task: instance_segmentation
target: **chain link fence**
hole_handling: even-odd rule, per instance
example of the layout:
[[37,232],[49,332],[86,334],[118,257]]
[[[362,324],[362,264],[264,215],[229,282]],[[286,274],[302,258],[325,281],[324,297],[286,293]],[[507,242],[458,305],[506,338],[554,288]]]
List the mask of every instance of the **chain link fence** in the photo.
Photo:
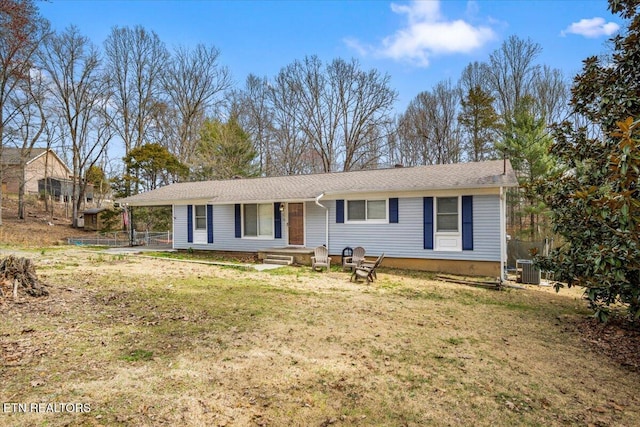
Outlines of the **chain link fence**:
[[101,246],[116,247],[143,246],[166,249],[172,247],[172,234],[170,231],[164,232],[138,232],[134,230],[133,233],[124,231],[116,232],[109,232],[97,233],[91,236],[75,237],[71,237],[67,239],[68,244],[79,246]]

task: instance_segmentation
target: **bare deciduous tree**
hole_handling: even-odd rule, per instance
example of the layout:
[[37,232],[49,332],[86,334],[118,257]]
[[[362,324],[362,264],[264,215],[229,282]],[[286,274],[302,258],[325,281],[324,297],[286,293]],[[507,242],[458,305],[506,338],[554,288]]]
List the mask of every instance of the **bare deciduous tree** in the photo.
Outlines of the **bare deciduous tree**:
[[[125,155],[129,154],[130,150],[150,141],[154,108],[160,96],[162,74],[169,56],[168,52],[156,33],[145,30],[141,25],[133,28],[126,27],[122,28],[114,27],[104,44],[106,59],[106,75],[113,95],[111,101],[113,105],[111,125],[124,144]],[[126,188],[126,193],[130,195],[130,189]]]
[[381,75],[375,68],[367,72],[359,70],[359,64],[354,60],[347,62],[337,58],[327,68],[329,80],[336,104],[336,111],[338,119],[338,127],[341,134],[341,143],[343,170],[361,169],[376,166],[382,153],[381,146],[385,143],[388,126],[391,121],[391,111],[393,104],[397,98],[397,93],[390,88],[390,78],[387,74]]
[[357,61],[347,62],[338,58],[325,67],[318,57],[312,56],[294,62],[281,70],[274,82],[275,89],[271,91],[275,109],[282,109],[275,113],[282,124],[283,118],[298,124],[304,135],[303,139],[289,127],[286,134],[290,143],[294,134],[297,142],[308,143],[313,153],[303,149],[294,151],[306,157],[306,163],[318,172],[329,172],[341,169],[345,171],[369,167],[378,163],[381,152],[380,148],[386,140],[388,126],[391,122],[391,108],[398,94],[389,87],[389,75],[382,75],[375,70],[362,71]]
[[313,151],[306,135],[303,130],[303,124],[297,112],[296,96],[285,73],[280,73],[268,89],[268,98],[271,111],[271,121],[270,125],[272,137],[270,148],[271,170],[272,175],[290,175],[314,172],[314,160]]
[[214,111],[222,102],[220,95],[231,86],[231,77],[228,68],[220,65],[219,60],[220,51],[216,47],[199,44],[193,49],[179,47],[174,51],[163,78],[163,84],[165,93],[168,98],[167,106],[169,111],[173,110],[177,128],[178,138],[169,149],[182,163],[189,163],[195,151],[201,126],[207,116],[215,116]]
[[467,65],[463,70],[460,78],[458,84],[460,91],[460,96],[462,97],[470,91],[479,88],[486,92],[490,92],[490,88],[488,85],[487,68],[486,64],[480,63],[476,61]]
[[231,96],[232,102],[230,109],[230,117],[236,117],[242,127],[252,138],[255,149],[258,155],[259,173],[264,176],[268,176],[273,175],[274,170],[273,159],[274,155],[273,151],[272,134],[273,110],[270,106],[269,99],[269,93],[270,85],[266,77],[261,79],[255,75],[251,74],[247,77],[244,90],[234,91]]
[[72,152],[73,188],[72,203],[72,223],[75,228],[78,224],[79,211],[82,205],[87,182],[82,179],[87,169],[98,161],[112,136],[107,113],[109,94],[101,70],[101,61],[97,48],[84,36],[80,34],[77,27],[71,26],[64,31],[51,37],[46,44],[42,57],[43,68],[51,82],[53,107],[56,114],[63,118]]
[[33,149],[45,129],[46,124],[45,103],[47,92],[47,86],[41,73],[33,70],[28,78],[21,81],[11,95],[10,101],[14,112],[9,123],[10,131],[8,135],[9,142],[19,150],[19,159],[18,168],[20,175],[18,179],[18,218],[25,219],[24,206],[25,187],[26,183],[25,168],[29,160]]
[[568,114],[569,99],[570,95],[569,84],[565,79],[561,70],[552,68],[545,65],[540,70],[540,71],[534,80],[532,89],[533,95],[539,115],[546,118],[547,123],[558,123],[564,121]]
[[[0,0],[0,184],[2,180],[2,149],[5,138],[4,131],[6,124],[12,117],[15,111],[10,109],[9,104],[12,93],[20,82],[28,78],[34,57],[42,42],[50,33],[48,22],[40,16],[38,10],[33,1],[29,0]],[[2,225],[1,205],[2,191],[0,185],[0,225]]]
[[531,93],[533,83],[539,71],[539,66],[534,62],[542,50],[541,46],[529,39],[524,40],[512,34],[496,51],[490,55],[486,70],[487,81],[497,102],[497,110],[505,122],[511,118],[523,97]]
[[330,94],[326,89],[329,85],[320,59],[315,56],[311,57],[305,57],[303,61],[295,61],[281,70],[277,80],[290,91],[293,106],[292,113],[296,115],[296,122],[299,123],[307,141],[316,153],[320,163],[317,171],[328,172],[336,170],[337,156],[336,138],[337,128],[337,121],[335,103]]
[[427,92],[421,92],[412,100],[411,100],[404,113],[400,114],[398,118],[398,138],[394,157],[398,163],[408,166],[425,165],[433,163],[430,153],[430,141],[432,138],[432,129],[429,122],[427,110],[431,102],[431,94]]
[[417,95],[410,103],[405,112],[399,117],[398,126],[398,139],[395,157],[402,163],[408,166],[451,163],[459,161],[462,151],[459,140],[459,130],[457,122],[457,117],[459,101],[459,93],[448,80],[437,84],[432,92],[424,91]]

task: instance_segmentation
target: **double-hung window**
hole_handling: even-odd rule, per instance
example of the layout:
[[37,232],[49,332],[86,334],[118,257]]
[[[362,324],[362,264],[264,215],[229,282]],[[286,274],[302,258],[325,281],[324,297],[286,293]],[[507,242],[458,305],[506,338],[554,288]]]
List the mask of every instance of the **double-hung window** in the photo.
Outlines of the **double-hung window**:
[[435,250],[442,251],[462,251],[461,243],[460,220],[460,208],[459,197],[436,197],[435,218],[436,222],[435,227]]
[[437,225],[436,232],[459,232],[458,209],[458,197],[441,197],[437,199]]
[[387,218],[387,200],[347,200],[347,221],[352,221],[356,222],[361,221],[382,222],[386,222]]
[[273,226],[274,222],[273,213],[274,213],[273,204],[245,204],[243,207],[243,237],[251,237],[262,238],[273,237]]
[[195,210],[194,215],[195,230],[207,230],[206,212],[206,205],[194,205]]

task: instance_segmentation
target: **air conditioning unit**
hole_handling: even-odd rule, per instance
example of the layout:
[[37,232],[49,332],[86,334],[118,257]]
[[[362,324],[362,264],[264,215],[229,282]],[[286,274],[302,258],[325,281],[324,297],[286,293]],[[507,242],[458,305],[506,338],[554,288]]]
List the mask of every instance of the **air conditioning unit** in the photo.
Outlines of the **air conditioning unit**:
[[519,283],[528,284],[540,284],[541,280],[541,273],[539,269],[535,267],[532,260],[521,259],[516,261],[516,265],[517,277],[516,281]]

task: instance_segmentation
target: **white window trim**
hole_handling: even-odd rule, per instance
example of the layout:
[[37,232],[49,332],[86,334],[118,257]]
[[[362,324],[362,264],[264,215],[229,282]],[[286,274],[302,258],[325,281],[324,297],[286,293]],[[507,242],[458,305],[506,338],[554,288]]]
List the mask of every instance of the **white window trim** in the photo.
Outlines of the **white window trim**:
[[267,235],[247,236],[245,234],[245,205],[257,205],[255,206],[264,205],[270,205],[273,210],[273,204],[267,203],[246,203],[241,205],[241,221],[242,239],[253,240],[275,240],[275,220],[273,211],[271,211],[271,215],[272,229],[271,235]]
[[[208,236],[207,210],[206,205],[193,205],[192,213],[193,217],[192,216],[193,224],[193,244],[205,244],[209,243],[207,238]],[[204,206],[205,210],[205,228],[197,228],[196,212],[197,210],[196,206]]]
[[[193,205],[193,217],[194,231],[206,231],[207,229],[207,209],[206,205]],[[204,218],[205,222],[205,226],[202,228],[198,228],[197,223],[197,217],[198,219],[197,212],[197,206],[201,206],[204,207],[204,217],[200,217],[200,218]]]
[[[346,199],[344,205],[344,220],[346,224],[389,224],[389,198],[382,198],[362,198]],[[348,206],[349,202],[354,201],[361,201],[364,200],[365,202],[365,217],[368,212],[368,201],[385,201],[385,219],[376,219],[354,220],[349,220],[348,216]]]
[[[462,252],[462,196],[459,195],[455,196],[439,196],[434,198],[435,202],[433,207],[434,229],[434,251],[445,252]],[[438,200],[442,198],[452,198],[457,197],[458,225],[458,231],[437,231],[438,212],[437,210]]]

